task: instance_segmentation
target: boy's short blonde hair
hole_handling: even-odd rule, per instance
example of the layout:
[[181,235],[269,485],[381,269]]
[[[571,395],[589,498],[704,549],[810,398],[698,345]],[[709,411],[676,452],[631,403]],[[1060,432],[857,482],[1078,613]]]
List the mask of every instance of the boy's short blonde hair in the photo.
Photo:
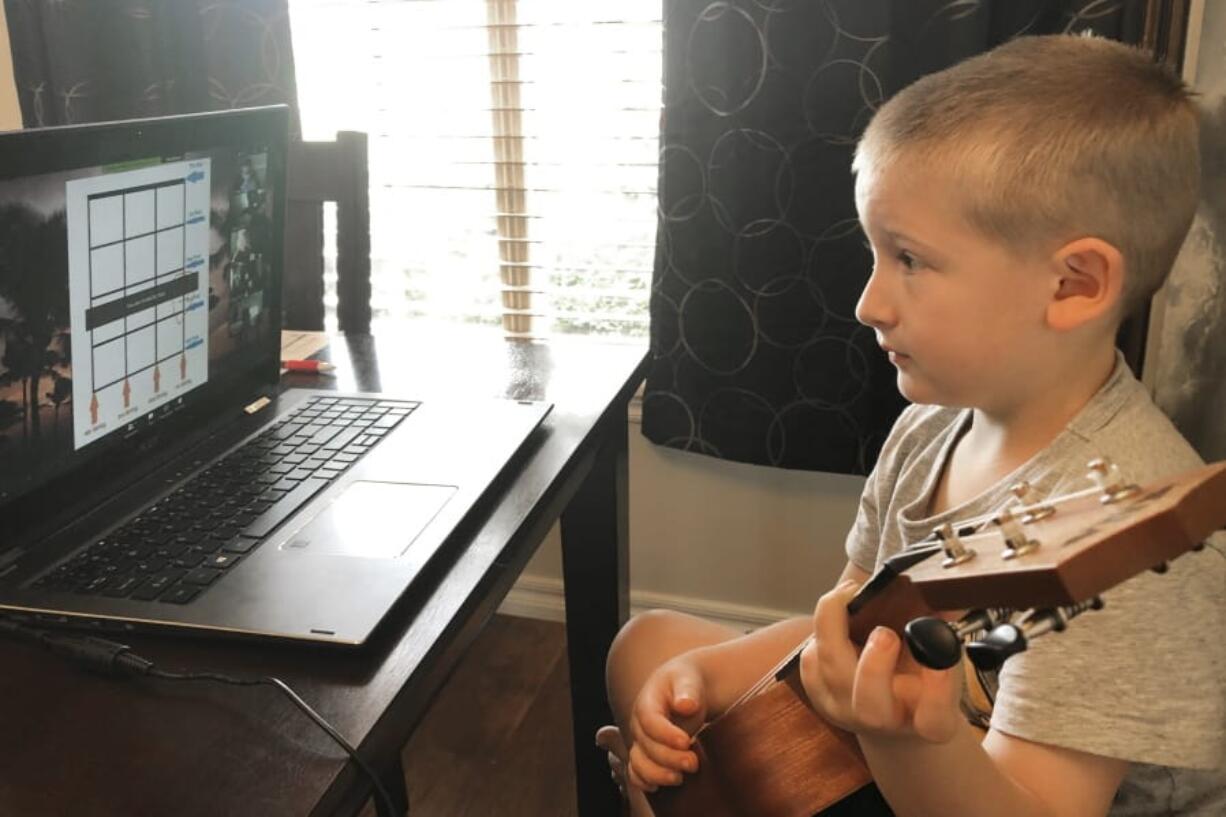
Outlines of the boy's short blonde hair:
[[913,83],[886,102],[871,120],[857,147],[852,169],[857,173],[876,172],[902,157],[921,157],[927,167],[947,168],[963,193],[966,217],[972,225],[1023,254],[1048,251],[1080,236],[1097,236],[1119,249],[1125,260],[1123,313],[1130,312],[1153,294],[1166,278],[1196,212],[1199,180],[1199,115],[1190,89],[1137,48],[1100,38],[1056,35],[1021,37]]

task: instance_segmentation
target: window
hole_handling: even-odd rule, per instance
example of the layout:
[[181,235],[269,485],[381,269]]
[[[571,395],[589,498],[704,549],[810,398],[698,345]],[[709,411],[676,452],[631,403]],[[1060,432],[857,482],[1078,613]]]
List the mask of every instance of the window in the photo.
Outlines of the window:
[[289,0],[304,139],[333,139],[337,130],[364,130],[370,136],[373,308],[376,326],[401,320],[461,322],[502,327],[509,335],[529,337],[565,333],[637,338],[645,336],[656,221],[657,146],[661,97],[661,27],[659,2],[541,0]]

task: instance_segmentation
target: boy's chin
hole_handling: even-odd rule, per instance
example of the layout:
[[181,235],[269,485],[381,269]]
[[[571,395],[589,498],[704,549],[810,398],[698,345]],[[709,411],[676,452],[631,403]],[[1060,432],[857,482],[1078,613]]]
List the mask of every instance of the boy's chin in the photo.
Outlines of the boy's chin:
[[897,375],[897,388],[904,398],[911,403],[918,404],[957,407],[959,405],[940,389],[915,377],[914,375],[900,370]]

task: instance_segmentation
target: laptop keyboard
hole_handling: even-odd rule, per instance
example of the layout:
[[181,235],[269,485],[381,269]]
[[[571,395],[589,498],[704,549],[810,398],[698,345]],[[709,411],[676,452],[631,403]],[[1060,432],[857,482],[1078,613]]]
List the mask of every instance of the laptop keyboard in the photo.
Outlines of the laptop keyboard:
[[351,467],[418,406],[415,402],[371,399],[315,397],[127,522],[36,580],[33,586],[54,591],[180,604],[192,602],[259,546],[264,539],[302,505]]

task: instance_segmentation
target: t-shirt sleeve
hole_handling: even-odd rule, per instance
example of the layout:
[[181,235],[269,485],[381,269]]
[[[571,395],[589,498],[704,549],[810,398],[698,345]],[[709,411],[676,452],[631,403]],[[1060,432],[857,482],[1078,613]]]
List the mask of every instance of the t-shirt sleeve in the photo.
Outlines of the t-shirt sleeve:
[[877,491],[878,475],[881,464],[880,461],[869,475],[860,498],[856,517],[846,539],[845,548],[849,561],[866,572],[873,572],[875,568],[880,538],[880,522]]
[[913,442],[909,438],[924,415],[922,406],[908,405],[896,420],[882,448],[875,466],[869,475],[860,498],[857,516],[846,538],[845,548],[849,561],[867,572],[874,572],[877,563],[885,517],[890,509],[890,498],[901,467]]
[[[1226,706],[1226,539],[1215,535],[1202,551],[1185,554],[1172,561],[1165,575],[1147,571],[1103,593],[1104,609],[1081,614],[1063,632],[1044,635],[1004,665],[992,717],[992,728],[1028,740],[1141,763],[1188,768],[1212,768],[1221,762]],[[1146,457],[1138,457],[1126,444],[1114,459],[1118,462],[1139,461],[1133,475],[1141,483],[1197,465],[1197,459],[1180,439],[1174,438],[1169,446],[1154,446],[1150,438]]]
[[1010,659],[1003,668],[991,722],[994,729],[1025,739],[1140,763],[1191,768],[1212,768],[1221,761],[1222,725],[1226,720],[1226,619],[1221,598],[1226,578],[1226,561],[1220,548],[1214,546],[1176,559],[1164,576],[1148,572],[1102,594],[1105,609],[1087,612],[1070,623],[1066,632],[1046,634],[1026,651]]

